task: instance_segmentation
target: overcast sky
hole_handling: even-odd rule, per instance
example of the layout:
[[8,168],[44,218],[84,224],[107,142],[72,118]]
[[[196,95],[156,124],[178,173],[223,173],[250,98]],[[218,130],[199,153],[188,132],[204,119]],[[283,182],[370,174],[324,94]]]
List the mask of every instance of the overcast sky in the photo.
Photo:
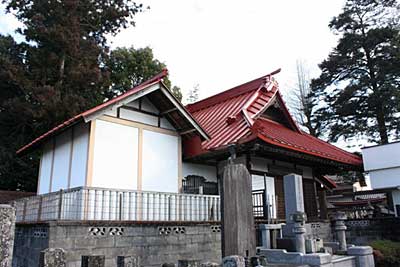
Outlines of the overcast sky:
[[[296,83],[296,60],[305,60],[313,78],[319,75],[318,64],[326,58],[337,42],[337,37],[328,29],[328,24],[332,17],[339,14],[344,4],[345,0],[305,0],[301,1],[285,0],[255,0],[247,1],[225,0],[143,0],[142,4],[151,8],[135,16],[136,26],[124,30],[116,36],[109,39],[113,48],[120,46],[133,46],[137,48],[148,46],[152,48],[156,58],[167,64],[173,84],[182,88],[184,94],[198,83],[200,90],[200,98],[204,98],[266,74],[278,68],[282,68],[282,72],[276,76],[286,99]],[[0,15],[0,33],[12,33],[19,24],[11,15]]]
[[311,69],[312,75],[318,75],[318,69],[317,64],[322,61],[336,44],[337,37],[328,29],[328,24],[332,17],[340,13],[344,0],[331,0],[327,1],[315,0],[294,1],[284,0],[275,1],[261,0],[243,1],[221,0],[217,1],[205,0],[187,0],[183,1],[171,0],[166,1],[154,0],[149,0],[142,3],[151,6],[150,10],[138,15],[136,19],[137,26],[124,31],[113,39],[113,46],[132,46],[139,47],[150,46],[157,57],[168,65],[173,83],[188,91],[196,84],[200,84],[200,97],[203,98],[268,73],[278,68],[282,68],[281,74],[277,77],[284,92],[296,82],[296,73],[295,68],[297,59],[306,60]]

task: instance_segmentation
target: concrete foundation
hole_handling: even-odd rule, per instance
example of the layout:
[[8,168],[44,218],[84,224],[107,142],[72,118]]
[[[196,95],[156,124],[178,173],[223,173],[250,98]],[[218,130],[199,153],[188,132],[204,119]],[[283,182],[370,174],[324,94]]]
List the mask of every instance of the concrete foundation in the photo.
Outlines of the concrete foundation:
[[[180,260],[190,260],[220,262],[221,258],[221,235],[218,229],[220,225],[202,224],[171,225],[153,224],[143,225],[125,222],[51,222],[43,224],[17,225],[14,249],[13,267],[26,267],[39,266],[40,252],[48,248],[62,248],[65,252],[66,267],[81,267],[82,256],[93,255],[104,255],[104,261],[105,267],[113,267],[118,266],[118,258],[121,265],[121,257],[123,257],[125,266],[135,266],[129,263],[129,256],[141,261],[140,266],[160,266],[164,263],[176,263]],[[174,230],[179,228],[179,232]]]

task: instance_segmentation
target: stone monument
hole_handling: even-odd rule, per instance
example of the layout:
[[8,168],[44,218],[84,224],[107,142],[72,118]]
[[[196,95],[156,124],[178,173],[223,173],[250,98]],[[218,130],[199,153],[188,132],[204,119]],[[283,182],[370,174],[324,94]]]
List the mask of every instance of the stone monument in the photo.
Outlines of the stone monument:
[[223,176],[222,185],[223,216],[222,221],[222,256],[238,255],[243,257],[254,256],[256,253],[255,230],[254,223],[252,201],[252,188],[251,177],[245,165],[241,164],[233,164],[231,161],[225,168]]

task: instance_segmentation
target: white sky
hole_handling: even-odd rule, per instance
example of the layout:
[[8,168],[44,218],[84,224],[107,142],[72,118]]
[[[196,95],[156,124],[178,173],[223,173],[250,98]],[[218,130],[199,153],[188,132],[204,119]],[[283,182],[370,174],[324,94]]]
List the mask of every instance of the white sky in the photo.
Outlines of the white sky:
[[260,0],[245,1],[227,0],[214,1],[208,0],[163,1],[157,0],[147,0],[142,3],[151,6],[150,10],[136,16],[136,27],[125,30],[114,38],[112,46],[132,46],[138,47],[151,46],[156,57],[167,64],[172,82],[187,91],[197,84],[200,84],[200,97],[203,98],[214,94],[268,73],[278,68],[282,68],[282,72],[277,77],[284,94],[296,83],[296,60],[301,59],[306,60],[313,76],[319,75],[317,64],[324,59],[336,44],[337,37],[328,29],[328,24],[332,17],[340,13],[344,0],[332,0],[328,1],[314,0],[293,1],[285,0],[274,1]]
[[[200,90],[200,98],[204,98],[266,74],[278,68],[282,68],[282,72],[276,76],[283,94],[286,98],[296,83],[296,60],[305,60],[312,77],[317,77],[319,73],[318,64],[325,58],[336,44],[338,38],[328,29],[328,24],[332,17],[339,14],[345,2],[344,0],[331,0],[327,1],[315,0],[292,1],[286,0],[253,0],[249,1],[223,0],[216,1],[208,0],[142,0],[144,6],[150,6],[150,10],[140,13],[135,17],[136,27],[128,28],[109,40],[113,48],[120,46],[132,46],[136,48],[148,46],[152,48],[156,58],[167,64],[172,82],[183,90],[184,95],[198,83]],[[11,16],[0,15],[0,33],[12,33],[19,23]],[[340,141],[340,146],[345,147]]]
[[[319,72],[317,65],[324,59],[336,44],[337,37],[329,30],[328,25],[331,18],[339,13],[345,0],[331,0],[327,1],[315,0],[292,1],[286,0],[253,0],[245,2],[234,0],[184,0],[141,0],[145,7],[150,5],[150,9],[135,16],[136,26],[125,30],[116,36],[110,38],[111,46],[133,46],[137,48],[149,46],[153,49],[155,57],[167,64],[173,84],[180,86],[185,93],[199,83],[201,99],[268,73],[278,68],[282,68],[282,73],[276,76],[285,95],[296,82],[296,60],[301,59],[306,61],[313,77],[317,76]],[[13,16],[0,14],[0,33],[12,33],[19,23]],[[2,11],[4,6],[0,5]]]

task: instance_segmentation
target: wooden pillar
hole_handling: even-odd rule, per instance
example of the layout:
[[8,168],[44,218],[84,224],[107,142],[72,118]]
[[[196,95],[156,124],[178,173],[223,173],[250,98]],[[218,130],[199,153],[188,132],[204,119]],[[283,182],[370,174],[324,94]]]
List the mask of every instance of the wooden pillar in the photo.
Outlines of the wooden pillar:
[[322,220],[328,219],[327,208],[326,192],[327,191],[322,189],[318,191],[318,197],[320,213],[320,219],[324,219]]
[[225,167],[222,183],[222,190],[223,212],[222,220],[223,228],[222,251],[223,257],[232,255],[247,256],[255,256],[256,250],[255,232],[252,202],[252,191],[251,176],[244,164],[230,164]]

